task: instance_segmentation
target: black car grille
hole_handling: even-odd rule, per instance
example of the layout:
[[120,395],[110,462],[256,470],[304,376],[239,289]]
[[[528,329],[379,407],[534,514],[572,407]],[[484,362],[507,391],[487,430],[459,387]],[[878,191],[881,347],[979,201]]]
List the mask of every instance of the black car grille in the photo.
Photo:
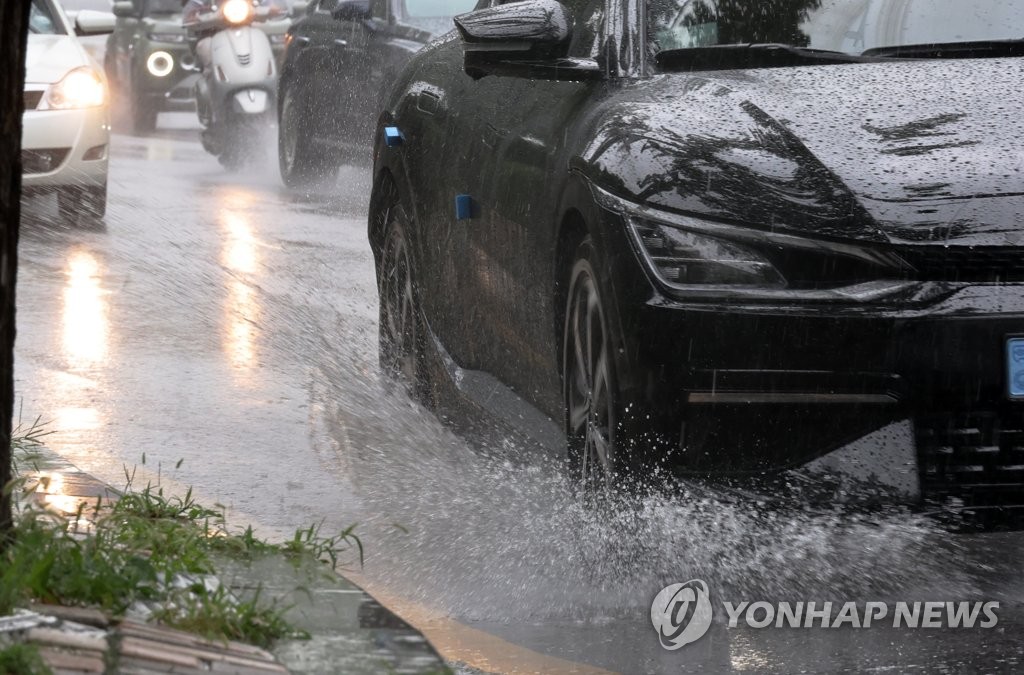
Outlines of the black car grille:
[[21,157],[23,174],[37,174],[50,172],[58,168],[67,156],[70,150],[69,148],[58,148],[54,149],[22,150]]
[[23,97],[24,105],[24,110],[33,110],[37,108],[43,96],[44,92],[43,90],[26,90]]
[[930,246],[926,247],[902,247],[895,251],[912,269],[907,269],[908,275],[916,279],[931,281],[954,281],[988,283],[1024,282],[1024,247],[955,247]]
[[922,495],[927,504],[970,508],[1024,506],[1024,410],[1010,413],[980,412],[963,415],[946,415],[916,420],[916,433]]

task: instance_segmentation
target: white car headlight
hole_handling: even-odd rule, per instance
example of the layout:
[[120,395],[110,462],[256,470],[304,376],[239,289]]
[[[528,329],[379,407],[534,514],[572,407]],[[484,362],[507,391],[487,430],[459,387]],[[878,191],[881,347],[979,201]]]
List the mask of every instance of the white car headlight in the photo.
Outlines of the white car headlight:
[[106,87],[101,76],[91,68],[83,66],[75,69],[66,74],[62,79],[48,88],[40,108],[57,110],[86,108],[100,106],[106,103],[107,97]]

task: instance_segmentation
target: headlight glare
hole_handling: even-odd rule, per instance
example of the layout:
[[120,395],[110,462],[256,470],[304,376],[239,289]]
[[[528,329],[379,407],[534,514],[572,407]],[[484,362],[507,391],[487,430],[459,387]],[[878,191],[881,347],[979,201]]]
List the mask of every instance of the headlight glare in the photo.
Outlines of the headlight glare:
[[247,0],[227,0],[223,5],[221,9],[225,20],[229,23],[234,24],[242,24],[249,21],[254,11],[251,3]]
[[101,76],[90,67],[80,67],[69,72],[58,82],[50,86],[45,97],[45,107],[49,109],[75,109],[102,106],[106,101],[106,88]]
[[165,77],[173,71],[174,65],[174,60],[172,55],[165,51],[156,51],[149,55],[146,62],[147,69],[149,73],[156,77]]
[[682,290],[692,286],[722,286],[767,289],[785,289],[787,284],[781,273],[760,253],[735,243],[632,216],[629,220],[631,229],[651,269],[665,285]]

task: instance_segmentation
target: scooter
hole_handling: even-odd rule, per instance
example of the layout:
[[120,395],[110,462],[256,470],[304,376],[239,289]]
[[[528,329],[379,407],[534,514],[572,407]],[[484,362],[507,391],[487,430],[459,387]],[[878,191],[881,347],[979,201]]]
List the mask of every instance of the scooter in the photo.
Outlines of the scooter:
[[[272,126],[275,120],[277,89],[277,69],[267,34],[252,25],[280,15],[277,6],[263,6],[250,0],[224,0],[212,6],[210,11],[200,13],[185,26],[195,35],[209,40],[210,64],[196,81],[195,91],[199,120],[204,127],[201,138],[204,149],[215,156],[227,169],[238,169],[246,162],[260,157],[259,140]],[[208,47],[198,44],[196,49]]]

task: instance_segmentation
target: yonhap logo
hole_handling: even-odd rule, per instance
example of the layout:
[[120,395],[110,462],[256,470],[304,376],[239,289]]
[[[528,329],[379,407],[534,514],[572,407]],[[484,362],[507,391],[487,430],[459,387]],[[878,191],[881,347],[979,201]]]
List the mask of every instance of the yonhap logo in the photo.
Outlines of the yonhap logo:
[[651,607],[651,621],[659,636],[661,646],[668,650],[676,650],[701,638],[708,630],[712,622],[712,608],[706,583],[700,580],[693,580],[683,583],[673,584],[662,589],[653,600]]
[[[848,601],[749,601],[733,602],[719,599],[726,619],[724,626],[732,630],[741,627],[757,630],[775,628],[827,629],[868,629],[882,625],[897,629],[991,629],[998,626],[1000,602],[996,601]],[[655,597],[651,606],[651,622],[658,635],[661,646],[667,650],[677,650],[698,640],[706,634],[713,620],[713,610],[707,584],[700,579],[665,586]]]

